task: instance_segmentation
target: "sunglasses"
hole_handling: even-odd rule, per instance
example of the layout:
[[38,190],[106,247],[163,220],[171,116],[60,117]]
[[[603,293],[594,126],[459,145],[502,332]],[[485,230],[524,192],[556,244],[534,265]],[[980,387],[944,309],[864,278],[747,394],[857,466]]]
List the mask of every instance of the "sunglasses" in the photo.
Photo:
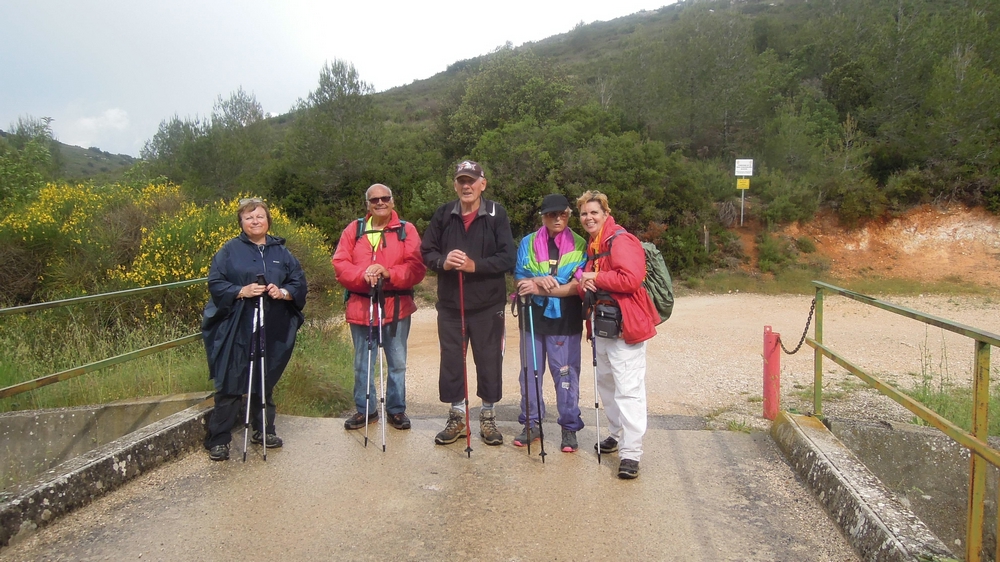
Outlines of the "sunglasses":
[[388,203],[392,201],[392,196],[383,196],[381,197],[374,197],[367,199],[370,204],[384,203]]
[[239,200],[239,205],[242,206],[251,203],[263,203],[262,199],[258,197],[253,197],[251,198],[244,198]]
[[550,219],[555,219],[567,217],[570,215],[570,211],[552,211],[554,212],[545,213],[543,216]]

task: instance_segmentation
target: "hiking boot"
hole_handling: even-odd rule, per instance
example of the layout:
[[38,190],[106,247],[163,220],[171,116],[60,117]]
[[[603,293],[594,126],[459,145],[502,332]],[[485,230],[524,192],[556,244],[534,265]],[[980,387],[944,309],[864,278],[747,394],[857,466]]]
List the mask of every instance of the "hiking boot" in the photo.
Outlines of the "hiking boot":
[[407,430],[411,428],[411,422],[404,412],[400,412],[400,413],[388,415],[388,423],[397,430]]
[[532,427],[529,429],[527,423],[520,434],[514,438],[513,445],[517,447],[524,447],[530,443],[540,439],[540,432],[538,427]]
[[229,444],[222,444],[211,447],[209,454],[209,458],[213,461],[224,461],[229,459],[230,449]]
[[449,411],[449,415],[446,427],[435,436],[435,443],[443,445],[453,443],[462,437],[467,437],[467,429],[464,420],[465,413],[457,408],[453,408]]
[[562,429],[561,451],[569,453],[578,451],[578,442],[576,432],[564,429]]
[[595,451],[600,447],[600,453],[605,454],[615,453],[618,449],[618,444],[617,440],[613,437],[609,436],[599,444],[595,444]]
[[503,444],[503,437],[496,425],[495,418],[495,411],[491,409],[489,410],[481,410],[480,415],[480,434],[483,441],[486,445],[494,446]]
[[364,413],[356,413],[345,421],[344,426],[346,430],[353,430],[362,428],[366,425],[378,422],[378,411],[368,414],[367,421]]
[[268,433],[264,439],[262,439],[262,435],[260,431],[254,431],[250,438],[251,443],[258,444],[265,442],[267,448],[279,448],[283,446],[283,441],[276,434]]
[[617,476],[621,479],[633,479],[637,478],[639,470],[639,461],[630,459],[621,459],[618,470]]

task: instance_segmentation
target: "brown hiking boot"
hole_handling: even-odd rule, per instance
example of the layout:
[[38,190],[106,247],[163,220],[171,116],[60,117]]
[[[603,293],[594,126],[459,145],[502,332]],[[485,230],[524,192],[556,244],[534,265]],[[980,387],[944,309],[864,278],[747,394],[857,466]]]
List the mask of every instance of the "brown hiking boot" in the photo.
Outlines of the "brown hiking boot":
[[462,437],[467,437],[467,429],[464,420],[465,412],[456,408],[452,408],[449,413],[447,424],[445,428],[435,436],[435,443],[443,445],[453,443]]
[[503,437],[496,425],[495,418],[495,414],[494,410],[480,410],[480,434],[483,441],[486,445],[494,446],[503,444]]

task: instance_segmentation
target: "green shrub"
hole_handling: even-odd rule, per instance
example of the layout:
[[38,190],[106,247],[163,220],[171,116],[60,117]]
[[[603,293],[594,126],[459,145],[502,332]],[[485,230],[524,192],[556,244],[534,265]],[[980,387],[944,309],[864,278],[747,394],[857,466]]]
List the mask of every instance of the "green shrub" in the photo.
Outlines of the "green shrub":
[[757,238],[758,260],[758,267],[762,273],[768,273],[777,274],[795,261],[795,255],[790,244],[786,241],[772,236],[765,231]]
[[804,236],[797,239],[796,238],[795,245],[798,250],[803,253],[810,254],[815,252],[817,248],[813,240]]
[[838,216],[844,225],[851,227],[857,226],[861,220],[878,217],[884,213],[888,205],[888,201],[885,196],[878,188],[874,180],[868,177],[857,177],[853,179],[849,176],[844,176],[833,183],[833,192],[839,201]]

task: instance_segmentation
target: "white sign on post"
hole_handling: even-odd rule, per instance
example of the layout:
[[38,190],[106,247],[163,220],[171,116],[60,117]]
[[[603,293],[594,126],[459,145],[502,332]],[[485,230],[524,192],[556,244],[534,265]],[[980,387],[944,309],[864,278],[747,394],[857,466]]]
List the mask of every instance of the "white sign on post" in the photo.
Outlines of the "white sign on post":
[[735,166],[735,176],[753,176],[753,159],[737,159]]
[[[735,176],[745,178],[753,175],[753,159],[736,159],[735,164]],[[743,226],[745,192],[749,187],[749,180],[745,180],[747,185],[741,187],[738,182],[738,188],[741,194],[740,226]]]

